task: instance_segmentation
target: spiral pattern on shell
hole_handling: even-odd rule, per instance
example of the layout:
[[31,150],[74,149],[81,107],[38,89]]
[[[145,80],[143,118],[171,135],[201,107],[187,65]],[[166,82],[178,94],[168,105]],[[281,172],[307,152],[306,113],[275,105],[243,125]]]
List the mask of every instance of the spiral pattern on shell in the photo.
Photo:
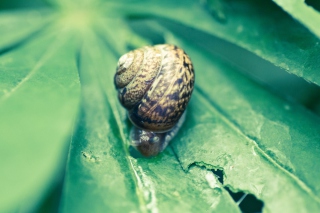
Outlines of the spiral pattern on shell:
[[128,110],[128,114],[130,119],[134,125],[140,128],[156,132],[164,132],[170,130],[178,121],[182,115],[190,99],[194,85],[194,72],[192,63],[188,55],[181,49],[173,45],[164,44],[162,45],[148,46],[131,51],[124,55],[119,60],[118,65],[114,80],[118,93],[118,97],[122,105]]

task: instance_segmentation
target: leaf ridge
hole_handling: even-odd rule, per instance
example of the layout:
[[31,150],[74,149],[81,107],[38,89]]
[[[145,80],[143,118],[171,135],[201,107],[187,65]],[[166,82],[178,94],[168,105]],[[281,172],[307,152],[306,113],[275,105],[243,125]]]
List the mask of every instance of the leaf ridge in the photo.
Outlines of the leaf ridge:
[[[259,145],[256,141],[257,139],[253,138],[242,131],[241,127],[226,114],[212,99],[208,100],[206,94],[200,87],[196,85],[195,89],[196,89],[203,102],[207,102],[207,104],[211,110],[221,115],[221,119],[225,121],[230,127],[238,133],[242,135],[246,140],[252,144],[261,155],[263,157],[269,161],[269,162],[291,178],[304,190],[317,202],[320,203],[320,199],[314,194],[310,187],[295,175],[282,166],[279,162],[275,160],[264,151]],[[208,169],[212,168],[210,169],[217,167],[215,166],[204,162],[204,164],[203,165]],[[190,164],[188,166],[188,169],[192,164],[197,162],[194,162]],[[210,165],[209,167],[207,166]]]
[[68,37],[66,36],[62,36],[60,37],[65,39],[61,40],[60,41],[59,37],[55,39],[50,48],[46,49],[45,53],[43,55],[35,65],[33,69],[14,87],[6,93],[4,95],[1,99],[1,101],[3,101],[10,97],[34,75],[38,72],[41,67],[54,55],[56,51],[60,49],[63,44],[68,40]]
[[[107,88],[103,90],[108,98],[110,108],[117,123],[117,127],[120,133],[121,137],[123,150],[126,156],[126,159],[131,170],[131,174],[135,182],[136,186],[136,191],[140,204],[140,208],[142,212],[149,212],[155,213],[159,212],[156,201],[157,200],[156,195],[152,181],[148,177],[143,170],[141,166],[137,165],[137,161],[131,157],[126,144],[128,144],[124,131],[125,127],[122,125],[123,121],[119,108],[119,106],[116,94],[112,92]],[[98,23],[103,28],[95,28],[96,37],[105,44],[105,50],[108,50],[115,59],[120,57],[123,50],[124,52],[126,47],[125,45],[120,48],[115,47],[105,38],[108,37],[110,38],[110,34],[109,29],[100,23]],[[100,84],[103,89],[104,83],[100,80]],[[114,78],[110,73],[108,78]],[[104,29],[103,32],[98,29]],[[102,77],[98,79],[103,79]]]
[[0,48],[0,55],[2,55],[27,43],[33,38],[34,38],[40,34],[40,33],[45,31],[48,30],[50,22],[51,21],[45,21],[45,22],[38,26],[26,35],[18,40],[8,45],[1,47]]
[[304,25],[313,33],[319,37],[320,37],[320,32],[318,22],[315,22],[320,20],[320,15],[313,7],[309,6],[304,2],[306,1],[301,1],[297,0],[293,1],[273,0],[274,2],[290,15]]
[[[123,150],[125,154],[128,167],[130,168],[130,173],[134,182],[136,186],[136,190],[137,195],[140,205],[139,205],[141,212],[149,212],[157,213],[158,211],[156,205],[150,205],[150,203],[146,203],[145,194],[149,194],[153,196],[153,200],[156,200],[154,192],[150,188],[150,184],[149,187],[145,187],[143,183],[145,178],[143,177],[144,173],[140,167],[136,168],[135,163],[133,158],[131,158],[128,150],[126,136],[124,132],[124,128],[122,124],[121,114],[117,105],[116,95],[109,89],[104,87],[105,85],[102,79],[106,78],[105,72],[104,74],[100,68],[101,71],[97,71],[98,76],[100,76],[99,81],[100,86],[105,94],[107,98],[109,107],[111,108],[111,111],[116,122],[118,131],[119,131],[122,143]],[[112,55],[114,58],[114,51],[110,50],[109,45],[98,45],[99,42],[102,42],[101,37],[97,36],[90,31],[86,37],[87,38],[92,36],[92,40],[96,40],[95,44],[96,44],[100,52],[109,52],[105,55]],[[112,79],[111,74],[107,73],[107,78]],[[139,173],[143,176],[140,178]],[[108,48],[100,48],[106,46]]]

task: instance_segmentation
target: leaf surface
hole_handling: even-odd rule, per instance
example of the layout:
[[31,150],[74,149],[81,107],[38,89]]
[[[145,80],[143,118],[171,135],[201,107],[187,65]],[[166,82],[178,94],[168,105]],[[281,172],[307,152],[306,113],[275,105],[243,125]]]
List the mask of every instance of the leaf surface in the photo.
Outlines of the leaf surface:
[[281,7],[293,17],[299,21],[304,25],[317,36],[320,37],[320,31],[319,27],[320,19],[320,14],[315,9],[310,6],[307,5],[304,1],[296,0],[292,1],[284,0],[275,0],[273,1]]
[[7,51],[15,45],[18,45],[40,30],[44,25],[46,23],[52,18],[49,13],[44,11],[30,10],[31,11],[17,12],[4,12],[0,13],[0,27],[1,31],[0,48],[0,52]]
[[[151,159],[135,159],[129,155],[127,141],[130,126],[122,108],[119,104],[114,90],[112,65],[116,64],[116,59],[111,51],[103,47],[101,41],[89,33],[86,37],[88,44],[84,45],[80,60],[81,60],[80,76],[83,89],[83,119],[80,123],[79,128],[72,142],[63,197],[62,212],[76,212],[81,210],[97,212],[102,211],[118,211],[121,207],[121,211],[156,212],[179,211],[192,212],[205,210],[210,212],[226,210],[230,212],[239,212],[239,210],[229,195],[223,188],[211,171],[199,168],[193,168],[187,173],[182,169],[174,154],[170,148],[158,157]],[[97,82],[101,83],[100,87]]]
[[[131,16],[136,17],[147,16],[163,18],[169,24],[173,21],[218,37],[244,48],[250,51],[284,69],[288,72],[304,78],[309,81],[320,85],[319,63],[320,47],[319,37],[316,36],[302,25],[298,23],[291,17],[285,13],[276,4],[271,1],[266,1],[262,2],[253,0],[247,0],[209,1],[203,5],[196,1],[186,1],[180,2],[164,1],[160,1],[144,2],[127,4],[125,8],[120,7],[121,12],[126,13]],[[301,3],[294,7],[296,11],[301,10],[300,12],[295,14],[306,13],[305,9],[305,5]],[[320,22],[317,18],[307,22],[317,26]],[[206,47],[209,49],[215,48],[209,42]],[[286,5],[292,5],[295,3],[289,3]],[[184,35],[188,36],[187,30]]]
[[1,120],[0,124],[1,146],[0,150],[2,175],[0,176],[1,190],[1,199],[0,208],[2,212],[15,211],[21,211],[33,207],[34,203],[39,202],[40,196],[45,193],[52,185],[60,171],[64,161],[68,142],[68,138],[71,134],[73,124],[77,114],[80,88],[75,60],[75,43],[70,40],[70,33],[59,33],[57,37],[45,32],[40,35],[36,36],[28,43],[0,56],[0,108]]
[[[240,73],[237,64],[219,59],[206,51],[214,52],[214,46],[209,39],[216,36],[246,49],[294,74],[320,85],[319,64],[319,38],[313,22],[310,27],[297,11],[300,6],[291,11],[286,7],[290,4],[281,5],[288,13],[271,1],[261,2],[250,0],[207,1],[203,3],[196,1],[101,1],[88,2],[83,0],[77,9],[73,2],[60,0],[57,6],[62,10],[57,13],[44,11],[1,14],[0,25],[0,104],[1,166],[4,175],[0,176],[1,190],[0,211],[32,211],[52,186],[65,164],[67,146],[70,144],[60,207],[60,212],[115,212],[120,210],[126,212],[241,212],[224,187],[253,194],[264,203],[264,212],[318,212],[320,208],[319,166],[320,146],[319,118],[299,105],[282,99]],[[130,49],[152,43],[155,35],[167,43],[179,44],[191,57],[196,69],[196,88],[187,112],[187,120],[179,133],[165,151],[155,158],[147,159],[137,157],[129,146],[129,133],[132,126],[126,116],[126,112],[119,104],[113,82],[118,57]],[[147,32],[144,36],[138,30],[130,28],[130,21],[137,19],[153,20],[161,25],[145,26]],[[216,169],[224,170],[223,185],[211,171]],[[183,24],[184,30],[174,27]],[[300,25],[290,15],[301,21]],[[191,28],[197,33],[189,33]]]
[[287,102],[268,92],[262,87],[244,77],[232,67],[205,53],[196,49],[189,44],[173,40],[172,41],[184,47],[194,62],[195,67],[199,70],[197,77],[197,87],[190,106],[192,113],[189,117],[185,128],[180,133],[181,139],[172,145],[186,171],[191,164],[195,164],[205,166],[209,169],[216,168],[223,169],[225,176],[225,184],[229,186],[236,191],[240,190],[252,193],[264,201],[266,212],[280,212],[284,210],[292,212],[304,212],[315,211],[320,208],[319,198],[320,192],[318,175],[320,146],[319,142],[320,138],[319,119],[300,106]]

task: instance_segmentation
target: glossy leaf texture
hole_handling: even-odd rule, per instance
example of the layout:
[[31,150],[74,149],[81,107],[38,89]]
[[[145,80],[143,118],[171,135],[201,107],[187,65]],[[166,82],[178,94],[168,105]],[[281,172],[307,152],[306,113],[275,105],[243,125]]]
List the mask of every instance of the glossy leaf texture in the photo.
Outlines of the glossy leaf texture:
[[[140,212],[175,211],[185,211],[189,212],[200,211],[204,209],[219,209],[231,212],[239,212],[238,208],[215,178],[212,172],[196,167],[186,174],[182,169],[174,154],[170,148],[159,157],[152,159],[135,159],[129,155],[126,143],[128,135],[127,120],[113,89],[113,70],[111,65],[115,64],[117,59],[110,50],[104,47],[104,43],[89,33],[86,37],[86,43],[81,51],[80,62],[80,75],[83,91],[83,101],[82,121],[75,136],[72,141],[63,197],[62,212],[95,211],[115,211],[120,210],[125,212],[134,211]],[[211,188],[205,177],[210,176],[215,185]],[[221,202],[215,202],[218,198]]]
[[273,1],[281,7],[293,17],[302,23],[311,31],[320,38],[320,31],[318,26],[320,18],[320,15],[318,11],[311,6],[307,5],[304,1],[294,0],[296,1],[279,0],[275,0]]
[[[68,144],[78,112],[80,97],[80,86],[75,59],[76,44],[72,38],[74,34],[58,25],[52,25],[51,28],[33,36],[25,42],[15,44],[9,49],[1,54],[0,61],[0,108],[1,120],[0,124],[1,146],[0,152],[1,158],[1,197],[0,208],[2,212],[15,211],[25,211],[34,208],[35,203],[39,203],[44,193],[51,189],[52,185],[47,183],[57,181],[57,176],[61,171],[66,158],[63,154],[67,153]],[[16,28],[9,31],[13,34],[20,34],[20,27],[18,23]],[[34,25],[29,26],[32,30]],[[19,20],[24,23],[24,19]]]
[[[320,149],[318,124],[320,120],[301,107],[284,101],[277,97],[265,91],[262,87],[242,76],[231,67],[207,55],[184,43],[186,50],[196,61],[195,65],[202,69],[204,74],[197,77],[204,84],[197,87],[197,92],[190,108],[194,108],[193,112],[203,112],[191,114],[188,120],[192,125],[191,129],[185,128],[181,133],[181,141],[172,144],[183,166],[187,170],[190,165],[194,164],[204,166],[209,169],[216,168],[223,169],[225,177],[225,184],[237,191],[240,190],[252,193],[265,202],[265,212],[282,212],[280,206],[291,212],[317,211],[319,207],[319,197],[320,189],[318,185],[319,181],[317,172]],[[310,173],[306,171],[307,168],[315,172]],[[283,194],[275,200],[275,195]],[[305,197],[304,201],[299,199]]]
[[[281,7],[271,1],[258,2],[253,0],[203,1],[93,1],[81,0],[76,7],[71,0],[50,1],[55,7],[49,9],[15,12],[3,12],[0,16],[0,141],[0,166],[4,175],[0,175],[0,212],[17,211],[27,212],[35,210],[62,175],[63,183],[58,212],[241,212],[239,205],[232,198],[225,187],[234,192],[240,191],[252,194],[262,201],[264,212],[318,212],[320,208],[319,168],[320,164],[320,118],[299,104],[284,99],[242,73],[237,64],[214,55],[214,45],[209,37],[216,36],[252,52],[289,72],[320,85],[319,60],[320,50],[318,32],[314,26],[318,18],[309,20],[312,15],[302,17],[303,11],[291,10],[288,1],[276,1]],[[188,109],[186,121],[181,130],[164,152],[153,158],[148,159],[136,157],[129,146],[129,134],[131,126],[125,111],[118,102],[113,82],[113,78],[118,58],[130,49],[153,43],[155,35],[165,42],[179,45],[189,54],[195,66],[196,78],[196,87]],[[144,26],[150,34],[142,33],[133,27],[132,22],[138,20],[151,21]],[[218,169],[223,171],[223,182],[212,172]],[[183,33],[189,30],[197,33]]]
[[[282,9],[271,1],[239,0],[221,0],[216,1],[208,0],[201,4],[197,1],[187,0],[180,4],[169,0],[165,1],[157,1],[143,2],[139,3],[135,2],[128,3],[125,7],[115,7],[121,12],[125,11],[126,14],[134,17],[155,16],[163,18],[163,21],[176,22],[189,27],[218,37],[240,46],[248,50],[293,74],[303,78],[320,86],[320,79],[318,73],[319,67],[319,63],[312,63],[319,60],[320,48],[319,35],[316,30],[320,23],[319,12],[312,10],[312,16],[308,11],[304,3],[295,4],[296,1],[274,1],[277,2],[284,2],[285,8],[294,8],[293,13],[300,17],[306,17],[299,23],[290,16],[284,13]],[[205,46],[209,49],[215,48],[208,41]],[[317,32],[314,35],[309,30]],[[148,6],[148,10],[143,9]],[[189,8],[193,8],[191,13]]]

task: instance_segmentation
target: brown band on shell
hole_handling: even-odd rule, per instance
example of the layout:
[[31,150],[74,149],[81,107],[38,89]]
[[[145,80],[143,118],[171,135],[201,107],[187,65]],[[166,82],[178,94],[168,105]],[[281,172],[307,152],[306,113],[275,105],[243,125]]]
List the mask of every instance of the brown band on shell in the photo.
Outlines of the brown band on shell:
[[161,63],[161,52],[159,49],[152,47],[144,47],[144,59],[140,68],[136,72],[134,77],[128,85],[124,88],[118,90],[119,98],[122,104],[125,108],[130,109],[139,103],[152,84],[159,71]]
[[161,132],[169,130],[177,123],[184,111],[188,103],[193,90],[194,78],[194,73],[192,64],[190,59],[183,50],[173,45],[156,45],[154,48],[161,50],[162,54],[162,61],[161,68],[155,80],[147,92],[143,97],[140,103],[135,105],[129,112],[129,119],[138,127],[152,131]]
[[116,88],[122,88],[129,84],[133,79],[142,65],[144,57],[144,48],[141,48],[136,50],[128,52],[128,53],[122,56],[119,60],[117,69],[115,77],[115,82]]

